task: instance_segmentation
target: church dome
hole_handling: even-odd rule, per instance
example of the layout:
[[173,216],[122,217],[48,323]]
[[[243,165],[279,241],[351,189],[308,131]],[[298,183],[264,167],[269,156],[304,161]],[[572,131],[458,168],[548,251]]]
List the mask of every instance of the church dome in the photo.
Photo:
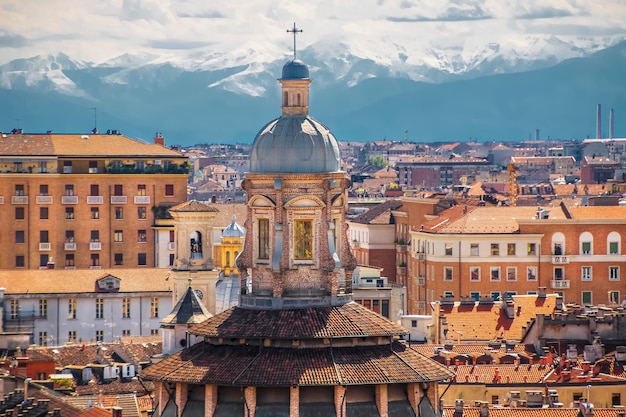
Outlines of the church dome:
[[250,173],[319,173],[340,171],[341,163],[338,143],[334,136],[326,126],[309,116],[297,115],[299,116],[283,116],[269,123],[259,131],[254,141],[250,157]]
[[232,219],[231,224],[222,231],[221,237],[226,238],[242,238],[245,236],[245,232],[242,227],[237,224],[235,216],[233,216]]
[[309,79],[309,71],[307,66],[301,61],[297,59],[293,59],[285,64],[282,69],[282,79]]

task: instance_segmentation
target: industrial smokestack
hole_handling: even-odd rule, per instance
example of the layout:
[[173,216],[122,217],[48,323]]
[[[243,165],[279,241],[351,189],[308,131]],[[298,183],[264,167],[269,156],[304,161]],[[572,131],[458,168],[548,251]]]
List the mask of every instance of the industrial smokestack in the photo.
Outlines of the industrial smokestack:
[[601,139],[602,135],[601,134],[601,104],[598,104],[597,107],[597,120],[596,135],[596,139]]
[[610,109],[609,128],[609,139],[613,139],[614,137],[614,109]]

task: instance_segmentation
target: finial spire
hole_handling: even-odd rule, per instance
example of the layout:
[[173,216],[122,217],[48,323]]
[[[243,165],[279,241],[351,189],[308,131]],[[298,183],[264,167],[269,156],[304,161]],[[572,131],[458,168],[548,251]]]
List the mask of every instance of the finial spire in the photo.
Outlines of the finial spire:
[[287,29],[287,32],[293,34],[293,42],[294,44],[293,49],[294,61],[296,58],[296,35],[303,32],[303,30],[299,29],[298,30],[294,21],[293,28],[294,29]]

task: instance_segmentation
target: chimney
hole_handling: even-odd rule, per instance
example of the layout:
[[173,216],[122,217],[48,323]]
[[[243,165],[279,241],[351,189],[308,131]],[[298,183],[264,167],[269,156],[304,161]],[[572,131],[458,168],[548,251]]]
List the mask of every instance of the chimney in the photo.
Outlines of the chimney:
[[610,109],[609,122],[609,139],[613,139],[614,137],[614,109]]
[[154,144],[158,145],[165,146],[165,143],[163,134],[159,132],[158,131],[155,135],[154,140]]
[[25,401],[28,397],[28,388],[29,384],[32,380],[32,378],[26,378],[24,381],[24,399]]
[[547,295],[547,292],[546,287],[538,287],[538,293],[537,298],[541,299],[545,299]]
[[602,138],[601,131],[601,104],[598,104],[597,107],[597,118],[596,135],[596,139],[600,139]]
[[506,298],[506,299],[502,301],[502,308],[509,319],[513,319],[515,316],[515,305],[514,301],[510,298]]
[[479,407],[479,417],[489,417],[489,403],[486,401],[481,401]]
[[457,399],[455,400],[454,417],[462,417],[464,412],[464,400],[460,399]]
[[122,408],[118,406],[113,406],[111,410],[112,410],[112,417],[122,417]]
[[592,403],[585,401],[587,402],[581,402],[580,405],[580,413],[581,417],[593,417],[594,413],[594,407]]

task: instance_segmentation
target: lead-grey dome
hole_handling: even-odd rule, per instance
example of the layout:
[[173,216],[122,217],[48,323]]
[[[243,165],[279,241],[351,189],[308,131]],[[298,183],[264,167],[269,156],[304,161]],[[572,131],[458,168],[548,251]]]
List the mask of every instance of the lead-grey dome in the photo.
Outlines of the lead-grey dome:
[[300,116],[284,116],[272,121],[260,130],[254,141],[250,157],[250,173],[319,173],[340,171],[341,167],[339,148],[337,141],[328,128],[316,120],[308,116],[298,115]]
[[231,223],[229,226],[224,229],[221,236],[224,238],[242,238],[245,236],[245,232],[243,228],[236,223],[236,217],[232,215]]
[[301,60],[295,59],[288,62],[283,66],[282,71],[282,79],[309,79],[309,69]]

